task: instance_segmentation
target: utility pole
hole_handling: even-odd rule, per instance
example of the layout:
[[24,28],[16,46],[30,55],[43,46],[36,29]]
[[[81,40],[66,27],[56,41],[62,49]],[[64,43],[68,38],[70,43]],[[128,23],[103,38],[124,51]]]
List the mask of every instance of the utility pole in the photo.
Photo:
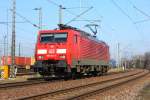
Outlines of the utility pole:
[[139,55],[139,66],[138,67],[142,68],[142,64],[141,61],[142,63],[141,55]]
[[7,55],[6,60],[7,58],[6,64],[8,64],[8,55],[9,51],[8,50],[9,48],[8,47],[9,43],[8,40],[9,42],[8,37],[9,39],[8,35],[9,37],[8,32],[9,34],[8,29],[8,19],[9,13],[7,8],[7,48],[6,52],[7,50]]
[[120,66],[120,44],[118,42],[117,46],[118,58],[118,69]]
[[4,63],[6,66],[6,34],[4,37]]
[[21,49],[20,51],[21,47],[21,44],[19,42],[19,47],[18,54],[19,58],[21,55]]
[[62,10],[65,9],[67,9],[61,5],[59,7],[59,25],[62,24],[63,24],[63,14]]
[[34,8],[33,10],[39,11],[39,27],[38,25],[40,31],[42,28],[42,8],[41,7],[39,8]]
[[42,29],[42,8],[39,8],[39,29]]
[[127,67],[127,59],[125,59],[125,63],[124,67],[125,71]]
[[59,8],[59,24],[62,24],[62,5],[60,5]]
[[16,29],[15,31],[16,25],[15,27],[16,23],[16,0],[11,0],[13,1],[12,10],[12,36],[11,49],[11,61],[12,59],[11,64],[12,62],[11,67],[11,77],[12,77],[16,76],[14,75],[15,73],[14,74],[15,62],[15,47],[16,43],[15,45],[16,33]]

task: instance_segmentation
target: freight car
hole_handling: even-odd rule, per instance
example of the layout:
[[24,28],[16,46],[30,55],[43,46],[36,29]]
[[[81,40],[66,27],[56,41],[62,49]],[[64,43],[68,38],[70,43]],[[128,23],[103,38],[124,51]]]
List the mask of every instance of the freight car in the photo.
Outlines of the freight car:
[[39,31],[38,36],[35,52],[35,71],[38,71],[41,75],[45,76],[64,77],[66,76],[73,77],[84,75],[99,75],[107,72],[109,67],[109,61],[110,57],[109,52],[109,46],[104,42],[99,40],[90,34],[88,33],[73,27],[61,24],[60,26],[59,24],[59,29],[51,30],[43,30]]
[[[19,68],[23,68],[26,69],[24,68],[29,67],[33,66],[34,62],[34,58],[30,57],[22,57],[16,56],[15,59],[15,65]],[[6,57],[4,56],[2,57],[1,58],[1,65],[6,65],[10,66],[11,64],[11,56]]]

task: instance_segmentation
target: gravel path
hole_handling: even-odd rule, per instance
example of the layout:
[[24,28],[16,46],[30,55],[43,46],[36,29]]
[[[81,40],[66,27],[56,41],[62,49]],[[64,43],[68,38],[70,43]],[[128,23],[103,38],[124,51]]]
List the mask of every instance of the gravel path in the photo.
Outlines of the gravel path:
[[[150,83],[145,87],[144,88],[139,94],[137,97],[137,100],[146,100],[150,100]],[[138,99],[138,98],[139,98],[140,99]]]
[[130,82],[128,83],[117,87],[104,92],[103,93],[94,95],[86,99],[87,100],[145,100],[140,96],[138,96],[140,92],[146,85],[150,84],[150,74],[144,77],[139,79],[132,82]]

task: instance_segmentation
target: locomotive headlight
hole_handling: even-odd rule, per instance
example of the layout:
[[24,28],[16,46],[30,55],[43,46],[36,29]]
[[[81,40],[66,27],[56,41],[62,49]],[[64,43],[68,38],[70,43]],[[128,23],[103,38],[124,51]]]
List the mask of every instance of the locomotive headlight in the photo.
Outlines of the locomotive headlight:
[[39,59],[43,59],[44,57],[43,56],[39,56]]
[[56,53],[61,54],[62,54],[66,53],[66,49],[58,49],[57,48]]
[[61,58],[65,58],[65,55],[60,55],[62,56],[58,56]]
[[38,49],[37,54],[46,54],[47,52],[47,50],[45,49]]

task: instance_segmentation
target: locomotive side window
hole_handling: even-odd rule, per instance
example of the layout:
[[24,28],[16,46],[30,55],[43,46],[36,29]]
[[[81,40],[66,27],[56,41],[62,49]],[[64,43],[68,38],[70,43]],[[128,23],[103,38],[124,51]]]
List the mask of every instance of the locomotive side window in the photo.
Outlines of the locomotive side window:
[[40,38],[40,42],[46,43],[49,42],[66,42],[67,40],[67,33],[43,33],[45,34],[41,34]]
[[74,43],[77,43],[77,35],[74,35]]

